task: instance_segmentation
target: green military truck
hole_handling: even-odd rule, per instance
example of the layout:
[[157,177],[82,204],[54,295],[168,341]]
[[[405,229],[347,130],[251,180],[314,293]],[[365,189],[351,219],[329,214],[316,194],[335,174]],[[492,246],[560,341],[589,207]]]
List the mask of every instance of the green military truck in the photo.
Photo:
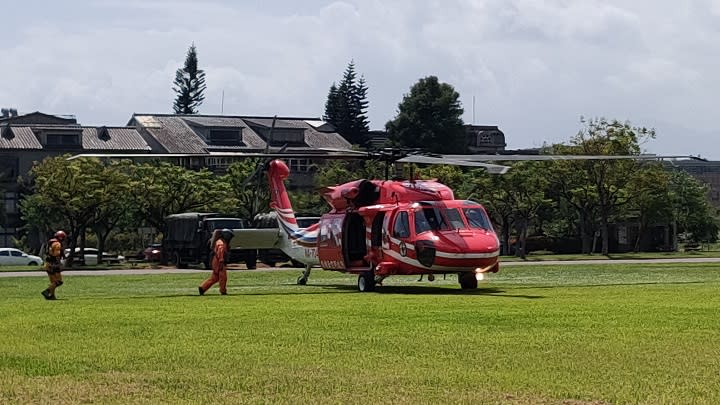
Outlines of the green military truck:
[[[162,250],[164,257],[178,268],[183,268],[190,264],[202,264],[209,269],[211,253],[210,239],[214,230],[227,228],[235,231],[247,228],[247,223],[244,219],[223,216],[218,213],[189,212],[170,215],[165,218],[167,229],[162,242]],[[255,268],[256,250],[247,250],[231,246],[230,260],[235,263],[246,261],[247,268]]]

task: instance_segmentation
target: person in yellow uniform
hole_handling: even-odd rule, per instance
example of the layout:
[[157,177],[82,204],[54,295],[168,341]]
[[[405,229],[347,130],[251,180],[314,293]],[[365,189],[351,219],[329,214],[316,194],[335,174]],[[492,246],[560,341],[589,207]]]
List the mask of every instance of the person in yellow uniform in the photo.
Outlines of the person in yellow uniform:
[[202,283],[198,288],[199,294],[202,295],[218,281],[221,295],[227,295],[227,264],[229,260],[230,247],[229,246],[230,241],[234,235],[232,230],[225,228],[220,231],[216,230],[213,234],[212,238],[210,242],[212,249],[212,257],[211,264],[212,272],[211,276]]
[[62,243],[66,236],[65,232],[59,229],[48,242],[48,250],[45,261],[45,271],[47,272],[49,280],[49,284],[48,288],[41,292],[41,293],[46,300],[56,300],[55,289],[63,284],[62,275],[62,266],[63,250]]

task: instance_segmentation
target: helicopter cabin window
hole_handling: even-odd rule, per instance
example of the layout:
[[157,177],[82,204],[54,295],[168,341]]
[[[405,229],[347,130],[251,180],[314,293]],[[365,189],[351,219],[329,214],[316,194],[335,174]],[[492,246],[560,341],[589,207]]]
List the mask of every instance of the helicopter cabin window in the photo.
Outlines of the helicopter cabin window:
[[410,236],[409,222],[408,217],[408,212],[400,212],[397,216],[394,223],[393,230],[393,236],[399,238],[406,238]]
[[463,211],[467,219],[470,228],[491,230],[493,229],[490,221],[486,213],[482,209],[478,208],[463,208]]

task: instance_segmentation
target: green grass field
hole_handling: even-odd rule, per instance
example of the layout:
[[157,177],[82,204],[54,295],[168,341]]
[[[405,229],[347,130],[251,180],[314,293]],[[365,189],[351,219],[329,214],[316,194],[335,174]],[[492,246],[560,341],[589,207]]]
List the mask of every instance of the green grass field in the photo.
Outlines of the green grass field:
[[66,276],[66,284],[58,290],[59,301],[44,301],[39,293],[46,285],[45,278],[0,278],[0,403],[504,403],[527,404],[683,403],[720,404],[720,264],[654,265],[628,265],[505,267],[477,292],[460,292],[455,277],[420,283],[413,277],[390,278],[377,293],[357,293],[353,276],[315,270],[307,287],[293,284],[299,271],[230,272],[229,296],[219,296],[216,287],[200,298],[196,288],[206,274],[127,276]]

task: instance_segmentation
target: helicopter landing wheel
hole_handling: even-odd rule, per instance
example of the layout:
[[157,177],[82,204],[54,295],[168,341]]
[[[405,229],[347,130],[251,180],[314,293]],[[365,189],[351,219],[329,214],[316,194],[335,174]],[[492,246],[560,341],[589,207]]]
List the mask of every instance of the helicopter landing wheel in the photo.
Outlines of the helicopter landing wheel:
[[358,290],[361,292],[370,292],[374,291],[376,283],[375,284],[374,272],[370,271],[362,272],[358,277]]
[[301,276],[298,277],[297,282],[298,285],[306,285],[308,280],[307,278],[301,275]]
[[458,273],[458,278],[460,285],[462,289],[477,289],[478,283],[474,273],[470,272],[464,272],[462,273]]

